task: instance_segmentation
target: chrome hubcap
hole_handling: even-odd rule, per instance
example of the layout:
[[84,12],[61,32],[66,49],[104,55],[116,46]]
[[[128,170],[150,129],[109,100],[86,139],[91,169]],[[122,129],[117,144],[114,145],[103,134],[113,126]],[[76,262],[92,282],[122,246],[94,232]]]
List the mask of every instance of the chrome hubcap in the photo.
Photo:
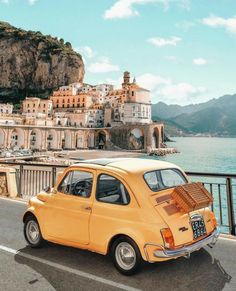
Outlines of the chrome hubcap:
[[35,220],[30,220],[32,221],[29,221],[27,225],[26,230],[27,237],[30,242],[30,243],[35,244],[38,242],[40,233],[39,232],[39,228],[37,222],[33,221]]
[[136,254],[134,249],[129,243],[125,242],[121,242],[121,243],[117,245],[115,252],[116,261],[121,268],[125,270],[129,270],[133,268],[136,262]]

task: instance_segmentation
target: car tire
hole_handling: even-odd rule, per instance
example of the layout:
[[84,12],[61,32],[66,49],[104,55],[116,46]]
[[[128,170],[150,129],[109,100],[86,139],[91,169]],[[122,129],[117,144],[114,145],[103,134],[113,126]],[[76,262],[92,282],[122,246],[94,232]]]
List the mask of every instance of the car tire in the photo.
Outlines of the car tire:
[[43,246],[44,240],[41,233],[40,227],[36,218],[32,215],[30,215],[25,219],[24,226],[24,235],[27,242],[32,248],[39,248]]
[[133,275],[139,271],[142,261],[142,257],[140,253],[139,249],[137,245],[133,240],[128,237],[122,236],[115,240],[111,247],[111,251],[110,252],[112,259],[113,263],[118,271],[123,274],[127,276]]

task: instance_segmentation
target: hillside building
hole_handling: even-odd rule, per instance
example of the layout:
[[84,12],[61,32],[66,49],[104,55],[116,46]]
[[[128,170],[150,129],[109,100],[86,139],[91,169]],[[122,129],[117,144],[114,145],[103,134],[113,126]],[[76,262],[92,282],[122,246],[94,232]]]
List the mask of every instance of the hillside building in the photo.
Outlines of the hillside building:
[[12,114],[13,110],[13,105],[8,103],[0,103],[0,115],[5,114]]
[[36,117],[51,116],[53,111],[52,101],[47,99],[42,99],[35,97],[27,97],[22,103],[22,111],[23,115],[28,116]]

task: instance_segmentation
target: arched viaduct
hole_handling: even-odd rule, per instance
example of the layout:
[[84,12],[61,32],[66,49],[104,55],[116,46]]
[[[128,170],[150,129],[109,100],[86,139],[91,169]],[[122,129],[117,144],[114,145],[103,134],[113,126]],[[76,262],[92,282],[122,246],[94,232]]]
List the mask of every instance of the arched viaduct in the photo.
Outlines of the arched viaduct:
[[24,149],[31,149],[40,151],[70,149],[72,150],[77,149],[94,148],[109,149],[113,145],[123,149],[134,150],[147,150],[148,147],[156,148],[161,147],[164,139],[164,131],[163,124],[159,123],[154,123],[146,125],[125,125],[108,128],[85,128],[63,127],[56,127],[20,125],[0,125],[0,148],[11,148],[16,147]]

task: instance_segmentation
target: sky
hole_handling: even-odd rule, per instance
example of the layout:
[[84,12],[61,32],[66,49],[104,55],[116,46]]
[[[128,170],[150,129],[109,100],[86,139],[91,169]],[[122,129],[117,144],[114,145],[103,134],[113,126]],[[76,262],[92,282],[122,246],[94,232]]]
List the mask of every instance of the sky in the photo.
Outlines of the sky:
[[71,43],[74,49],[82,54],[85,64],[85,82],[93,84],[102,83],[111,83],[117,86],[121,84],[123,71],[128,70],[140,85],[150,90],[153,104],[160,101],[170,104],[178,104],[183,105],[204,102],[212,98],[217,98],[226,94],[236,94],[236,0],[85,0],[0,0],[0,20],[8,22],[13,25],[28,30],[33,30],[59,37]]

